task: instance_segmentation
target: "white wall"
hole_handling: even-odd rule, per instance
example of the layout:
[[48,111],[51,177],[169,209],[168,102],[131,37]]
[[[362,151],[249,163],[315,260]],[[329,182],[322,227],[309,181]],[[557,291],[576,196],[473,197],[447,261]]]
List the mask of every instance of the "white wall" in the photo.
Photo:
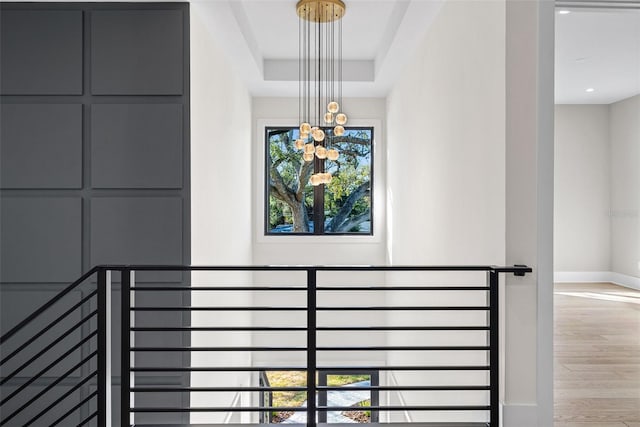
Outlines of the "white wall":
[[610,270],[610,222],[609,218],[610,188],[609,110],[608,105],[556,105],[555,110],[555,156],[554,241],[554,271],[565,272],[601,272]]
[[608,281],[640,289],[640,230],[638,223],[640,192],[640,94],[609,105],[556,105],[555,230],[554,243],[556,282],[587,282]]
[[[341,107],[349,116],[349,125],[360,126],[374,126],[373,236],[264,236],[264,144],[265,126],[298,126],[298,98],[253,98],[253,168],[254,172],[253,193],[254,212],[253,233],[253,262],[258,265],[286,264],[293,265],[375,265],[385,264],[386,252],[385,191],[386,187],[385,136],[385,100],[376,98],[344,98]],[[319,284],[374,283],[383,284],[384,273],[352,275],[319,275]],[[275,295],[255,294],[254,305],[305,305],[306,301],[290,293]],[[255,273],[254,280],[259,284],[305,284],[306,276],[295,280],[291,274]],[[301,337],[290,334],[270,335],[254,334],[253,345],[267,345],[275,340],[280,345],[301,345]],[[254,356],[254,363],[268,365],[285,361],[294,364],[300,362],[299,355],[262,352]],[[318,365],[326,365],[338,359],[343,362],[358,361],[361,357],[355,352],[349,355],[325,353],[318,358]],[[318,345],[338,345],[355,342],[353,337],[336,334],[330,336],[326,334],[319,339]],[[254,325],[281,323],[277,315],[269,313],[254,313]],[[343,323],[355,320],[360,322],[375,321],[375,314],[349,313],[339,317]],[[383,303],[383,295],[377,295],[369,298],[359,299],[363,304],[379,305]],[[384,344],[384,336],[376,338],[369,336],[362,344]],[[320,306],[335,301],[327,292],[319,302]],[[376,355],[374,359],[367,362],[382,362],[385,355]],[[319,323],[324,322],[330,316],[319,315]]]
[[[375,177],[376,205],[384,207],[375,219],[384,221],[376,236],[345,241],[312,237],[300,244],[300,239],[271,240],[261,236],[263,139],[257,123],[276,118],[284,125],[297,123],[297,99],[254,98],[248,127],[230,126],[231,120],[247,124],[246,108],[251,102],[199,22],[199,15],[206,15],[206,4],[192,4],[193,182],[193,261],[210,264],[218,262],[265,264],[372,264],[388,262],[395,264],[502,264],[506,261],[537,264],[541,251],[551,255],[550,228],[544,216],[552,193],[540,172],[550,165],[545,146],[538,145],[545,134],[539,132],[538,121],[549,121],[541,112],[547,100],[536,79],[548,64],[535,55],[549,54],[544,31],[554,34],[546,15],[540,19],[538,2],[513,2],[522,13],[505,14],[505,2],[488,1],[447,1],[414,59],[387,100],[371,99],[349,100],[344,103],[352,119],[378,119],[383,130],[377,132],[378,153],[388,153]],[[516,292],[510,294],[506,401],[532,406],[534,413],[524,423],[504,425],[524,427],[537,417],[536,398],[551,393],[551,387],[539,378],[551,372],[540,337],[549,334],[549,327],[537,328],[541,318],[547,324],[552,321],[551,306],[539,283],[546,280],[550,262],[542,256],[539,273],[521,285],[512,280]],[[527,105],[516,113],[510,137],[525,144],[524,156],[518,155],[519,145],[511,151],[511,160],[520,160],[505,172],[506,141],[505,98],[514,102],[521,98]],[[513,79],[523,77],[534,83],[522,89],[526,96],[519,98],[505,91],[505,69],[511,60]],[[206,144],[219,132],[241,132],[222,136],[226,144],[212,149]],[[523,55],[506,59],[505,43],[511,37],[511,49]],[[218,184],[233,177],[235,191]],[[517,49],[513,39],[526,44],[525,49]],[[507,172],[514,180],[507,193]],[[544,412],[540,426],[548,427]],[[252,227],[230,227],[244,222]],[[520,196],[519,186],[529,189]],[[412,413],[414,422],[423,415]],[[505,233],[511,249],[507,254]],[[236,110],[233,105],[239,101],[243,105]],[[222,209],[215,199],[225,202]],[[526,138],[516,138],[519,131]]]
[[[443,264],[504,264],[505,257],[505,3],[492,1],[457,1],[445,3],[415,55],[389,96],[387,104],[388,176],[387,216],[388,220],[388,260],[394,264],[436,265]],[[388,364],[419,364],[427,360],[441,364],[461,362],[482,363],[482,354],[465,354],[450,352],[444,354],[391,353]],[[449,373],[441,379],[434,373],[397,372],[395,378],[401,384],[427,384],[431,382],[484,381],[483,375]],[[412,421],[481,421],[476,413],[430,413],[414,411],[410,413]],[[443,344],[456,339],[453,333],[445,336],[432,335],[412,338],[414,343]],[[432,294],[430,304],[460,301],[460,294]],[[413,393],[404,393],[403,397],[407,404],[421,404],[436,398]],[[457,283],[480,284],[485,278],[463,276],[446,278]],[[468,393],[465,403],[486,404],[483,393]],[[437,320],[441,323],[461,321],[461,315],[444,315],[439,311]],[[407,345],[407,334],[395,333],[390,342]],[[415,296],[395,297],[398,304],[416,303]],[[435,402],[454,404],[461,394],[443,397]],[[389,274],[389,283],[400,283],[403,279],[397,274]],[[410,321],[423,323],[422,317],[414,316]]]
[[504,391],[503,424],[507,427],[545,427],[553,425],[553,214],[554,26],[555,12],[554,3],[546,0],[530,1],[506,0],[506,21],[506,261],[507,265],[526,264],[532,267],[534,273],[521,277],[506,275],[504,293],[504,338]]
[[[251,243],[252,205],[251,200],[251,98],[219,46],[225,40],[215,40],[208,31],[207,25],[214,25],[219,16],[215,4],[192,2],[190,7],[191,29],[191,106],[192,239],[192,265],[251,265]],[[229,293],[192,292],[192,306],[248,305],[252,299],[248,293]],[[193,332],[191,343],[193,347],[218,345],[241,346],[250,344],[250,336],[237,333]],[[192,352],[192,366],[214,366],[251,365],[249,354]],[[196,387],[215,384],[233,386],[248,385],[248,374],[226,373],[193,373],[190,386]],[[192,273],[193,286],[223,284],[249,285],[251,281],[251,274],[238,274]],[[249,315],[221,316],[198,312],[192,314],[192,326],[250,325],[251,321]],[[232,393],[191,393],[191,406],[230,406],[238,396]],[[209,414],[192,413],[191,423],[224,422],[225,413]]]
[[445,4],[415,56],[388,97],[388,181],[389,259],[393,264],[504,263],[504,95],[504,4],[500,2],[482,2],[456,1]]
[[640,227],[638,222],[640,209],[640,94],[610,105],[611,177],[611,266],[614,273],[640,278]]

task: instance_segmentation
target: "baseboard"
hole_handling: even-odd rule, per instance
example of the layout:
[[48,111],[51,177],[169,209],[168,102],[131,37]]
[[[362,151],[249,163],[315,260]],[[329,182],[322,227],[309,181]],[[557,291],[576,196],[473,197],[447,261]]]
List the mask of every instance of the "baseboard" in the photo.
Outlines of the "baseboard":
[[611,281],[611,272],[607,271],[587,271],[583,272],[554,272],[554,283],[578,283],[582,282],[586,283],[609,282]]
[[538,427],[537,405],[533,404],[502,404],[502,427]]
[[611,274],[612,277],[611,282],[619,285],[638,290],[640,290],[640,278],[622,274],[613,272]]
[[608,282],[634,289],[640,290],[640,278],[609,271],[598,271],[594,272],[554,272],[554,283],[595,283]]

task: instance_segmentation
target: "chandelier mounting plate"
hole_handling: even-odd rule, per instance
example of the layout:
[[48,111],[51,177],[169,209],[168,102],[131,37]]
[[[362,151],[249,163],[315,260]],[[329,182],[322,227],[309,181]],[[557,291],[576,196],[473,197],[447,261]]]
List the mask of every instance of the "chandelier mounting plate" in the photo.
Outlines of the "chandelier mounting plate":
[[346,7],[343,1],[339,0],[300,0],[297,4],[296,8],[298,16],[303,19],[313,22],[318,22],[323,23],[336,21],[341,19],[344,15],[346,11]]

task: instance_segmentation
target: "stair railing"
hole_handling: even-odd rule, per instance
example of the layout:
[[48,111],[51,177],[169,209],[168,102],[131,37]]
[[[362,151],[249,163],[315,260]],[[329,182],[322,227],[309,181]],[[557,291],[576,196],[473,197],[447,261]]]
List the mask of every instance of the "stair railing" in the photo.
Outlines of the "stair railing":
[[[97,425],[101,427],[143,425],[133,421],[134,414],[153,413],[243,412],[302,411],[306,413],[306,425],[314,427],[317,423],[317,414],[351,409],[327,404],[326,393],[339,391],[338,387],[317,384],[316,374],[324,370],[350,372],[356,370],[379,371],[487,371],[487,384],[469,385],[372,385],[358,390],[403,392],[488,391],[488,404],[386,406],[377,401],[365,409],[374,413],[401,411],[466,411],[487,413],[488,422],[473,425],[498,426],[499,420],[499,273],[509,273],[521,276],[532,271],[528,266],[504,266],[225,266],[205,267],[183,266],[102,266],[94,267],[10,330],[0,337],[0,343],[4,348],[13,343],[0,362],[0,386],[21,378],[13,391],[0,397],[0,425]],[[185,366],[136,366],[132,355],[137,353],[168,352],[190,353],[195,351],[221,352],[303,352],[306,360],[305,366],[275,366],[279,370],[300,370],[306,373],[306,385],[301,387],[245,386],[172,387],[135,385],[135,372],[205,372],[230,370],[259,373],[271,369],[264,366],[203,367]],[[279,391],[305,391],[307,398],[307,407],[274,407],[272,403],[249,407],[139,407],[133,398],[137,393],[260,392],[275,392]],[[136,334],[151,332],[169,332],[192,333],[196,331],[270,333],[277,331],[306,333],[302,346],[228,346],[224,343],[209,347],[193,347],[139,346],[134,338]],[[278,311],[302,313],[306,319],[306,325],[270,326],[261,325],[212,327],[177,325],[173,327],[135,325],[135,314],[146,312],[179,312],[192,314],[195,310],[215,313],[237,311],[248,313]],[[157,306],[136,304],[135,294],[145,292],[280,292],[302,292],[307,303],[302,306]],[[413,343],[398,345],[358,345],[336,346],[319,343],[318,334],[327,331],[335,332],[452,331],[478,331],[486,333],[486,345],[440,345]],[[242,286],[229,285],[197,286],[146,285],[133,281],[137,272],[193,272],[296,272],[304,274],[304,283],[296,286],[246,284]],[[455,364],[379,366],[320,366],[318,355],[324,352],[366,354],[370,352],[407,352],[484,352],[487,363],[470,365]],[[334,325],[321,322],[319,313],[370,312],[441,312],[486,312],[484,325]],[[397,273],[402,272],[485,272],[487,281],[479,285],[439,285],[414,283],[410,285],[331,285],[319,281],[319,273],[350,273],[365,272]],[[355,305],[345,296],[346,304],[328,305],[317,298],[324,293],[385,293],[406,292],[430,293],[434,291],[457,292],[465,291],[486,292],[486,305]],[[111,276],[113,272],[121,273],[121,358],[122,366],[119,420],[112,418],[111,395]],[[25,396],[25,390],[46,374],[71,362],[71,356],[81,360],[69,367],[34,395]],[[52,395],[53,389],[79,370],[83,373],[71,388],[57,397]],[[51,360],[44,368],[29,376],[20,376],[29,366]],[[81,330],[81,338],[65,350],[58,346]],[[25,338],[20,335],[30,327],[37,327],[38,321],[48,323]],[[51,413],[66,401],[67,408],[61,415],[52,418]],[[71,293],[85,287],[81,299],[73,304]],[[61,327],[74,315],[81,315],[80,320],[67,327]],[[82,397],[72,407],[68,399],[79,391]],[[19,356],[25,361],[5,374],[11,363],[16,364]],[[57,311],[64,310],[51,322],[46,316]],[[80,418],[79,422],[69,423],[74,412]],[[48,404],[41,410],[42,401],[46,396]],[[35,350],[36,342],[41,344],[40,350]]]
[[[82,426],[92,422],[100,427],[111,427],[111,417],[110,332],[110,272],[103,268],[95,267],[61,291],[23,320],[0,337],[0,346],[6,348],[0,361],[0,386],[6,388],[10,385],[16,389],[2,395],[0,402],[0,426],[13,425],[26,427],[33,425],[63,426],[73,425]],[[65,393],[56,395],[56,388],[71,380],[75,382]],[[41,390],[31,395],[26,392],[40,380],[44,384]],[[84,296],[77,302],[73,304],[72,293],[81,291]],[[26,374],[31,369],[39,364],[47,365],[33,374]],[[23,336],[27,328],[39,327],[32,335]],[[74,317],[81,318],[70,326],[64,326]],[[79,402],[73,404],[72,397],[80,393]],[[71,421],[71,417],[75,412],[78,423]],[[81,336],[74,344],[68,342],[77,336]],[[80,377],[72,377],[78,370],[82,371]],[[64,370],[60,375],[53,373],[57,370]],[[71,361],[81,359],[76,364]]]

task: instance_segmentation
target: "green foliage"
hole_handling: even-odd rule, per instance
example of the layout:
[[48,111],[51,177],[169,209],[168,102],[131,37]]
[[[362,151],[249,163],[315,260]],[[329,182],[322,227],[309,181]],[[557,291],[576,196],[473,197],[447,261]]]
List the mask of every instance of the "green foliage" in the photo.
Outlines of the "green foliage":
[[[325,195],[324,214],[326,219],[333,219],[344,206],[350,194],[364,183],[369,182],[371,178],[371,129],[347,129],[343,137],[335,137],[331,143],[333,148],[339,149],[340,157],[337,161],[325,161],[325,170],[332,173],[333,177],[332,181],[325,186]],[[301,170],[304,164],[301,152],[295,148],[293,144],[298,135],[298,129],[273,129],[269,131],[269,152],[268,165],[274,166],[285,185],[294,193],[299,187]],[[292,210],[290,206],[270,193],[269,200],[269,229],[273,229],[279,225],[293,224]],[[355,218],[369,211],[371,207],[370,191],[355,201],[347,218]],[[304,182],[304,198],[301,202],[311,218],[313,202],[313,188],[308,182]],[[348,230],[339,231],[360,232],[360,223]]]
[[365,381],[370,379],[370,375],[327,375],[327,386],[339,386],[356,383],[358,382]]

